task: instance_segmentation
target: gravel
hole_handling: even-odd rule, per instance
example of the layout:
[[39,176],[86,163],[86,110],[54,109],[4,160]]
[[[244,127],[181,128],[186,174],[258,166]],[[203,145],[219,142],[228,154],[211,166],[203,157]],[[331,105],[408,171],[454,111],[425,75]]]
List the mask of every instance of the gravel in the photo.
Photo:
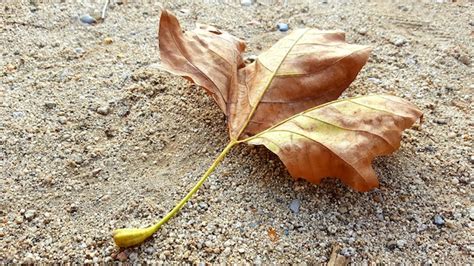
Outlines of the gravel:
[[289,206],[290,210],[294,213],[299,213],[300,205],[301,205],[301,201],[299,199],[296,199],[292,200]]
[[[175,264],[250,264],[256,261],[264,264],[327,264],[334,243],[340,245],[352,263],[387,263],[404,261],[410,264],[465,264],[472,261],[473,202],[472,151],[474,118],[472,110],[472,38],[469,27],[472,4],[459,1],[455,3],[415,2],[406,5],[408,11],[391,1],[350,2],[344,1],[318,1],[308,6],[305,1],[282,8],[276,5],[253,4],[200,4],[195,1],[167,1],[186,29],[193,28],[196,21],[216,26],[246,40],[248,45],[247,56],[257,55],[288,33],[278,31],[274,26],[281,21],[290,23],[290,30],[302,27],[345,30],[348,42],[371,45],[374,49],[368,63],[343,97],[377,93],[394,94],[409,100],[424,111],[424,123],[404,132],[400,151],[374,160],[374,169],[380,178],[380,189],[366,193],[357,193],[332,178],[317,186],[291,178],[278,158],[264,148],[241,145],[231,152],[191,201],[152,238],[138,247],[120,250],[113,243],[111,233],[114,228],[147,226],[164,215],[187,193],[228,141],[225,118],[205,92],[182,79],[164,73],[155,68],[159,61],[156,39],[156,25],[160,8],[158,4],[111,1],[105,21],[90,25],[79,21],[84,13],[95,17],[103,5],[67,1],[59,4],[38,2],[16,3],[1,3],[0,30],[0,93],[4,98],[0,104],[0,205],[1,223],[0,260],[3,264],[40,263],[104,263],[111,262]],[[293,199],[304,199],[304,206],[296,215],[288,208]],[[444,226],[434,224],[436,214],[443,216]],[[406,41],[400,47],[393,43],[400,36]],[[267,233],[272,227],[278,238]],[[394,249],[386,247],[393,240]]]
[[444,219],[441,215],[437,214],[434,217],[434,224],[439,225],[437,226],[441,226],[445,224],[445,220]]

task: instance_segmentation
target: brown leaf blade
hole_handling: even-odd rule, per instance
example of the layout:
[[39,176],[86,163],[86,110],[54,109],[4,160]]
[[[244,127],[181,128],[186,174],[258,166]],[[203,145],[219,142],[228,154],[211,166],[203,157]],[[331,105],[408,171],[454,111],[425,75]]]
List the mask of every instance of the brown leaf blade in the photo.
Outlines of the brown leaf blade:
[[229,121],[230,134],[232,139],[241,139],[258,133],[295,114],[315,106],[337,99],[355,78],[360,70],[366,62],[370,53],[370,48],[366,46],[348,44],[345,40],[345,33],[338,31],[323,31],[312,29],[298,29],[279,41],[267,51],[261,54],[255,62],[239,70],[239,87],[231,90],[230,114]]
[[243,66],[242,54],[245,49],[245,43],[226,32],[217,29],[211,26],[200,25],[194,30],[183,33],[178,21],[169,11],[163,10],[160,18],[159,33],[159,45],[162,69],[176,75],[180,75],[189,79],[206,90],[216,102],[222,111],[227,114],[227,107],[229,99],[229,89],[236,87],[237,79],[237,68]]
[[389,154],[399,148],[402,131],[412,125],[423,114],[415,106],[397,97],[384,95],[373,95],[335,101],[310,109],[294,116],[246,140],[247,143],[255,145],[264,145],[279,156],[293,177],[306,179],[311,182],[318,183],[325,177],[337,177],[357,191],[367,191],[378,186],[377,176],[371,166],[372,160],[377,156]]

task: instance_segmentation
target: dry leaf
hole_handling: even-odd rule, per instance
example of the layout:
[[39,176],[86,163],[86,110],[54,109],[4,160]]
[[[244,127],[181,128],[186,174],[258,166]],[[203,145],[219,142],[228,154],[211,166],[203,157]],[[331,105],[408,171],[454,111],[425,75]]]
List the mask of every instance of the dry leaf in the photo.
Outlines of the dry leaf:
[[[402,131],[412,125],[421,114],[417,108],[404,100],[391,96],[370,96],[327,103],[337,99],[353,80],[367,60],[370,51],[369,47],[345,43],[344,32],[309,29],[296,30],[278,42],[267,51],[258,56],[256,61],[246,66],[242,66],[243,43],[223,32],[217,36],[199,29],[183,34],[175,17],[164,10],[160,23],[160,51],[164,69],[196,80],[204,73],[209,73],[206,78],[214,82],[210,85],[204,82],[196,82],[210,91],[215,91],[213,84],[219,84],[218,88],[225,97],[213,97],[228,117],[229,134],[232,140],[264,145],[279,156],[294,177],[301,177],[318,184],[322,178],[330,176],[339,178],[345,183],[359,191],[366,191],[378,186],[377,178],[370,164],[374,157],[388,154],[398,149]],[[183,60],[179,49],[163,48],[173,45],[181,47],[194,47],[196,36],[211,35],[199,48],[197,56],[188,56]],[[187,66],[194,66],[199,70],[183,71]],[[227,103],[225,108],[221,106],[221,102]],[[216,52],[213,47],[221,49]]]
[[[378,181],[370,162],[377,156],[389,154],[399,148],[402,131],[412,125],[423,114],[415,106],[397,97],[378,95],[336,100],[355,78],[369,57],[370,47],[347,44],[343,32],[308,29],[297,29],[279,41],[267,51],[263,53],[252,63],[245,65],[242,55],[245,48],[244,42],[223,31],[210,26],[199,25],[197,29],[183,33],[176,18],[165,9],[161,15],[159,31],[159,44],[162,63],[161,68],[172,73],[183,76],[206,89],[227,117],[230,139],[229,143],[194,187],[164,218],[154,225],[147,228],[127,228],[114,230],[114,241],[121,247],[133,246],[142,242],[155,232],[182,208],[234,146],[241,143],[264,145],[280,157],[292,176],[318,183],[325,177],[337,177],[357,191],[366,191],[378,186]],[[279,237],[271,227],[267,234],[275,242]]]
[[270,227],[267,232],[269,237],[272,242],[277,242],[279,239],[279,237],[275,229],[271,227]]

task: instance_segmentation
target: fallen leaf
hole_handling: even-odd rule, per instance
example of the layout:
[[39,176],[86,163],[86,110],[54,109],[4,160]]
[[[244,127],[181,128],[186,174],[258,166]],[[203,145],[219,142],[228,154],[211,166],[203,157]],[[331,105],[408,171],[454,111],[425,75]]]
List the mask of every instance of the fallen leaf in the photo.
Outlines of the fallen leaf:
[[[294,178],[303,178],[316,184],[326,177],[336,177],[357,191],[366,191],[378,187],[379,183],[371,164],[374,157],[391,153],[399,148],[402,131],[410,127],[422,114],[417,107],[398,97],[385,95],[375,95],[336,100],[354,79],[367,60],[370,53],[370,47],[345,43],[345,33],[338,31],[323,31],[312,29],[301,29],[295,30],[257,57],[255,61],[246,65],[243,59],[244,42],[226,32],[211,26],[199,25],[195,30],[183,32],[176,18],[164,9],[160,17],[159,42],[161,61],[160,68],[174,74],[182,76],[202,87],[208,92],[227,117],[230,141],[193,188],[161,221],[147,228],[126,228],[114,230],[114,242],[121,247],[129,247],[143,242],[179,211],[200,187],[234,146],[241,143],[265,146],[280,157]],[[267,232],[272,241],[279,240],[276,231],[272,227]]]
[[332,102],[349,86],[368,59],[370,48],[366,46],[346,44],[344,33],[339,31],[323,31],[312,29],[298,29],[279,41],[267,51],[263,52],[253,63],[244,66],[242,56],[245,45],[240,40],[212,27],[202,26],[193,31],[183,34],[176,17],[164,10],[160,22],[159,40],[162,69],[187,77],[207,89],[227,116],[231,141],[260,145],[264,145],[280,157],[292,176],[318,183],[325,177],[336,177],[358,191],[366,191],[378,186],[377,177],[370,163],[376,156],[388,154],[398,149],[402,131],[411,126],[422,114],[413,104],[393,96],[369,96]]
[[270,227],[267,232],[269,237],[272,242],[277,242],[279,239],[279,237],[275,229],[271,227]]

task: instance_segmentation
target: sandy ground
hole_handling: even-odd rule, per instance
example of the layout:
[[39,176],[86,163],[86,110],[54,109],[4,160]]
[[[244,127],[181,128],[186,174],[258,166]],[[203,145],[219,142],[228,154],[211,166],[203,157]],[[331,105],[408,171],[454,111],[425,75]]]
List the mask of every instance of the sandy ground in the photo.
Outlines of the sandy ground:
[[162,217],[192,186],[228,142],[224,116],[202,89],[155,69],[159,59],[156,40],[159,4],[112,4],[104,21],[93,26],[80,23],[79,16],[101,11],[101,4],[81,5],[77,3],[39,4],[32,2],[0,4],[0,168],[0,263],[125,261],[132,262],[185,262],[310,263],[327,262],[334,246],[340,245],[340,253],[352,262],[370,262],[465,263],[474,261],[473,152],[473,39],[473,3],[417,3],[397,4],[380,2],[291,4],[287,7],[256,4],[246,7],[235,4],[167,4],[187,29],[193,28],[196,21],[214,25],[248,41],[248,55],[257,55],[287,33],[276,32],[275,23],[288,22],[291,28],[308,27],[346,30],[349,42],[372,45],[374,49],[369,62],[343,97],[373,93],[389,93],[411,100],[425,113],[424,123],[404,132],[401,149],[393,155],[377,159],[373,164],[381,180],[381,188],[368,193],[356,193],[331,178],[319,186],[292,180],[279,159],[263,147],[240,146],[232,152],[191,201],[151,239],[138,247],[120,250],[112,243],[112,229],[128,226],[145,226]]

